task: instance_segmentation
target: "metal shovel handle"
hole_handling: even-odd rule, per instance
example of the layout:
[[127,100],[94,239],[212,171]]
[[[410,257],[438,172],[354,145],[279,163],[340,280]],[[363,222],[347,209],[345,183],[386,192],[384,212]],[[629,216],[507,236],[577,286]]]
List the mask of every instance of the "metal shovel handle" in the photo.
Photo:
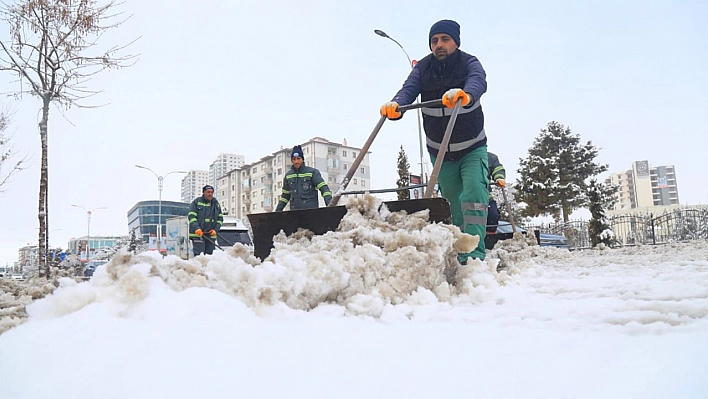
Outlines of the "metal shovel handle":
[[423,198],[431,198],[434,190],[434,187],[438,180],[438,176],[450,141],[452,132],[461,107],[462,98],[456,102],[455,107],[454,107],[438,152],[433,170],[425,192]]
[[203,238],[215,245],[215,247],[219,248],[220,250],[225,251],[222,247],[213,240],[212,240],[204,235],[203,234],[201,238]]
[[497,183],[493,183],[496,184],[501,189],[506,208],[509,215],[510,222],[512,227],[512,232],[515,233],[517,232],[511,206],[507,198],[506,189],[506,187],[502,186]]
[[[341,197],[345,192],[345,190],[364,158],[368,153],[370,147],[383,125],[387,118],[386,116],[381,116],[363,147],[359,151],[358,155],[350,167],[341,184],[328,205],[328,207],[333,207],[337,205]],[[399,106],[398,110],[402,113],[406,111],[426,107],[432,107],[442,105],[442,100],[432,100],[427,102],[415,103],[407,105]],[[456,118],[457,113],[453,112],[454,118]],[[459,106],[457,108],[459,112]]]

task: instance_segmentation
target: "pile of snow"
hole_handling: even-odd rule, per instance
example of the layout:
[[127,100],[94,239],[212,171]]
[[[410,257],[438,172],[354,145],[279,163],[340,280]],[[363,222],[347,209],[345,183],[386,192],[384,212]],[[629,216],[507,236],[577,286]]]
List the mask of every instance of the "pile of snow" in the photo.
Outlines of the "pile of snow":
[[148,252],[136,255],[121,251],[107,265],[99,267],[90,281],[78,283],[67,276],[37,286],[29,282],[12,287],[25,293],[2,291],[0,299],[15,305],[2,307],[0,323],[7,331],[0,335],[0,397],[278,397],[707,397],[708,389],[708,241],[573,252],[537,246],[522,236],[498,243],[485,262],[476,261],[458,268],[454,254],[476,244],[454,227],[427,223],[426,211],[411,215],[390,212],[370,197],[348,203],[350,210],[337,231],[313,237],[303,233],[277,237],[270,257],[262,263],[241,246],[188,261]]

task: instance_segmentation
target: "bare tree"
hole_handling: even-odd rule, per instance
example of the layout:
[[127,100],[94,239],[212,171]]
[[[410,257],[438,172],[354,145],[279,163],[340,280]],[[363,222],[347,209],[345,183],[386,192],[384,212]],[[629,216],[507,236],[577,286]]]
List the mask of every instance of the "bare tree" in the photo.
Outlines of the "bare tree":
[[4,185],[9,182],[10,178],[16,173],[24,169],[26,159],[23,158],[15,162],[12,159],[16,154],[13,148],[10,144],[11,137],[6,135],[4,133],[8,126],[9,122],[8,112],[3,110],[4,111],[0,111],[0,193],[4,192]]
[[123,13],[114,10],[121,4],[111,0],[99,5],[98,0],[19,0],[12,4],[3,3],[0,13],[9,26],[9,39],[0,41],[0,70],[8,71],[15,75],[20,87],[14,94],[20,98],[25,94],[38,97],[42,103],[42,111],[39,126],[41,145],[41,164],[38,214],[39,224],[39,253],[40,275],[42,267],[48,277],[49,268],[46,258],[49,240],[48,177],[48,145],[47,137],[50,104],[58,105],[60,110],[72,107],[91,107],[83,101],[99,92],[86,86],[92,77],[103,70],[131,66],[137,55],[120,55],[129,44],[105,48],[98,47],[98,42],[104,33],[119,26],[127,20]]

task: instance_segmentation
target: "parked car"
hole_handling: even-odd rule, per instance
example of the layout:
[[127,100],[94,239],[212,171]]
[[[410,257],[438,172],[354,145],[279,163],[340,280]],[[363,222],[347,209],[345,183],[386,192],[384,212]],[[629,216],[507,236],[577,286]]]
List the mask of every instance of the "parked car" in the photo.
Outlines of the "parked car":
[[[486,249],[492,249],[497,241],[512,238],[513,236],[513,230],[510,222],[500,221],[498,225],[496,234],[487,234],[485,238],[485,245]],[[539,233],[537,240],[540,246],[551,246],[559,248],[569,249],[568,241],[565,236],[546,233]],[[527,235],[527,230],[519,226],[516,226],[516,231]]]
[[95,260],[93,261],[89,261],[86,265],[84,271],[84,276],[87,277],[91,277],[97,267],[107,264],[110,261],[106,260]]

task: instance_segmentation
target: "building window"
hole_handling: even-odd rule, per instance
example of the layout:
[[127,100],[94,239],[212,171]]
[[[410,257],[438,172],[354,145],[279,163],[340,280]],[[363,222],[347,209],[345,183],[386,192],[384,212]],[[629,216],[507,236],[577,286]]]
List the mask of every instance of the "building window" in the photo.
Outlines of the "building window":
[[277,170],[277,174],[280,175],[282,174],[282,168],[278,168]]
[[361,182],[361,186],[364,187],[366,186],[365,181],[366,180],[362,180]]
[[357,179],[353,179],[352,182],[353,185],[357,185]]
[[365,172],[365,168],[363,167],[361,167],[360,171],[363,175]]
[[348,169],[348,165],[347,164],[343,164],[343,169],[346,170]]
[[343,151],[342,154],[343,157],[346,157],[347,155],[347,151]]
[[356,152],[352,152],[352,157],[354,158],[358,157],[357,156]]
[[328,147],[328,155],[337,155],[337,148],[335,147]]

